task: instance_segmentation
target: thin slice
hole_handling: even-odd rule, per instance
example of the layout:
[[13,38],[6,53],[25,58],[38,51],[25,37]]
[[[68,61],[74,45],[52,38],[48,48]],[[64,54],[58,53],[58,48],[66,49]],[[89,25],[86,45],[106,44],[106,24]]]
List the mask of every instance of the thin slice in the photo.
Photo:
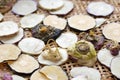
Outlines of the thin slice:
[[8,61],[8,65],[12,68],[11,69],[19,73],[22,73],[27,74],[31,73],[38,68],[39,68],[39,63],[38,63],[36,59],[35,61],[35,58],[29,55],[23,54],[21,55],[20,56],[16,61]]
[[103,49],[101,49],[98,53],[97,57],[99,61],[103,64],[108,67],[110,67],[110,66],[112,59],[116,56],[111,55],[110,50],[109,50],[105,48]]
[[87,12],[95,16],[107,16],[111,14],[114,10],[114,7],[111,5],[107,3],[103,2],[99,1],[101,2],[92,2],[88,5],[87,10]]
[[2,21],[3,17],[3,16],[0,12],[0,21]]
[[61,15],[65,15],[69,13],[74,7],[73,3],[72,2],[68,0],[64,0],[64,5],[61,9],[53,11],[50,11],[50,14]]
[[12,80],[26,80],[26,79],[18,75],[12,75]]
[[67,48],[72,45],[78,41],[78,39],[77,35],[71,32],[64,32],[66,33],[62,33],[56,40],[56,42],[60,47],[64,48]]
[[38,70],[36,71],[31,75],[30,80],[49,80],[45,75],[39,72],[41,70]]
[[115,41],[120,42],[120,24],[118,23],[108,23],[110,24],[106,24],[103,29],[102,32],[104,36],[108,39],[114,40]]
[[22,52],[33,55],[37,55],[40,54],[45,45],[45,44],[42,40],[31,37],[29,38],[25,38],[21,40],[18,44],[19,48],[23,51]]
[[42,21],[45,16],[42,14],[43,15],[39,14],[31,14],[24,16],[20,21],[21,27],[24,28],[32,28],[36,26],[37,25],[42,22]]
[[22,15],[27,15],[37,10],[37,3],[33,0],[18,0],[16,4],[15,2],[15,4],[12,9],[12,10],[15,14]]
[[42,73],[49,79],[52,80],[68,80],[68,78],[66,74],[62,69],[61,67],[57,66],[47,66],[43,67],[40,71]]
[[97,18],[95,19],[96,21],[96,27],[100,27],[106,20],[107,19],[101,18]]
[[79,75],[79,76],[72,78],[72,80],[88,80],[88,78],[87,77],[83,75]]
[[119,63],[120,65],[120,55],[119,57],[115,57],[112,61],[111,64],[111,68],[110,68],[113,75],[114,75],[118,78],[120,79],[120,68],[119,70],[120,66]]
[[5,36],[11,35],[17,33],[19,31],[18,26],[15,22],[11,21],[4,21],[6,22],[1,22],[0,25],[0,37]]
[[65,19],[61,18],[57,17],[59,16],[52,15],[50,15],[46,17],[43,21],[44,25],[46,25],[54,27],[61,30],[65,29],[66,25],[67,25],[67,21]]
[[88,80],[101,80],[101,76],[99,71],[93,68],[83,67],[76,67],[72,68],[72,70],[70,72],[71,76],[74,77],[81,75],[83,75],[87,76]]
[[19,41],[23,38],[24,34],[24,32],[22,28],[19,28],[19,32],[15,34],[10,36],[2,37],[1,40],[3,43],[10,43],[8,44],[12,43],[15,43]]
[[68,19],[68,23],[70,27],[78,30],[85,31],[90,29],[94,27],[95,27],[96,23],[94,18],[87,15],[79,14],[81,15],[76,15],[72,16],[69,18]]
[[52,0],[39,0],[39,4],[41,8],[48,10],[56,10],[61,8],[61,6],[62,8],[64,4],[63,0],[54,0],[56,1]]
[[21,50],[16,46],[12,44],[1,44],[0,47],[0,63],[7,60],[16,60],[21,53]]
[[[66,62],[68,58],[68,55],[66,50],[61,48],[58,48],[60,55],[60,56],[63,58],[58,61],[54,61],[56,62],[48,60],[43,57],[44,54],[48,54],[48,50],[43,51],[39,56],[38,59],[39,63],[46,65],[60,65]],[[57,48],[53,48],[51,49],[55,51],[56,49]],[[52,53],[51,52],[51,54],[52,54]]]

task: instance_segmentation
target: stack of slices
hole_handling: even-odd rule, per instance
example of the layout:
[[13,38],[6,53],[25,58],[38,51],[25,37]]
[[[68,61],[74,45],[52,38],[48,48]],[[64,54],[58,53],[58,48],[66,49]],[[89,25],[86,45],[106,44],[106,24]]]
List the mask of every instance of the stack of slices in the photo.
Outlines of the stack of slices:
[[40,7],[46,10],[48,10],[50,14],[61,15],[65,15],[69,13],[74,7],[73,3],[71,1],[67,0],[55,0],[57,1],[51,0],[39,0],[39,3]]

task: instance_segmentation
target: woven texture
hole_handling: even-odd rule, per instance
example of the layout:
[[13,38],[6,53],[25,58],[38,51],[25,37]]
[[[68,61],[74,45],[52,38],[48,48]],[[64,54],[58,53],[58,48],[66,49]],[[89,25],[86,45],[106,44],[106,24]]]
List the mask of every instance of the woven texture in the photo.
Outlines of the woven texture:
[[[104,1],[111,4],[115,7],[115,10],[112,15],[105,17],[107,20],[100,28],[96,28],[95,30],[96,34],[101,34],[101,31],[105,24],[112,22],[116,22],[120,23],[120,0],[72,0],[70,1],[74,1],[73,2],[75,6],[74,8],[68,15],[64,16],[59,16],[62,17],[67,18],[73,15],[78,14],[87,14],[86,9],[87,5],[92,1]],[[117,80],[111,73],[109,69],[103,65],[102,65],[98,62],[96,62],[96,64],[94,66],[95,69],[99,70],[99,73],[100,71],[102,77],[101,80]],[[69,60],[70,61],[68,61],[64,64],[60,66],[65,70],[69,77],[70,80],[71,78],[71,77],[69,73],[72,68],[80,65],[78,65],[78,64]],[[19,25],[20,18],[22,17],[13,14],[13,12],[12,14],[10,10],[9,12],[5,14],[4,21],[12,20],[13,21],[17,22]],[[7,65],[4,65],[7,63],[3,63],[1,64],[0,65],[0,71],[4,70],[5,72],[8,71],[10,72],[11,71]],[[47,15],[49,14],[48,12],[43,10],[39,8],[36,12],[36,13],[40,13],[40,14],[42,13]],[[33,35],[31,33],[27,28],[25,31],[25,37],[29,37]]]

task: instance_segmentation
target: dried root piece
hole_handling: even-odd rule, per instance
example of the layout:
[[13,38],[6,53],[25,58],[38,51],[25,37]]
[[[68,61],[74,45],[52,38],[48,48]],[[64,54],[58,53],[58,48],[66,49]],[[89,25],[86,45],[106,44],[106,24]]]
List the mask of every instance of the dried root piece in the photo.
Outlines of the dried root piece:
[[79,14],[81,15],[75,15],[69,18],[68,19],[68,23],[71,28],[79,30],[84,31],[88,30],[94,27],[95,27],[96,24],[95,19],[87,15]]
[[39,4],[41,8],[48,10],[56,10],[61,8],[61,6],[62,8],[64,4],[63,0],[55,0],[57,1],[51,0],[39,0]]
[[92,2],[88,5],[87,10],[87,12],[95,16],[107,16],[111,14],[114,10],[114,7],[111,5],[107,3],[103,2]]
[[16,46],[12,44],[1,44],[0,47],[0,62],[2,62],[8,60],[16,60],[21,53],[21,50]]
[[38,68],[39,68],[39,63],[38,63],[36,59],[35,61],[35,58],[29,55],[23,54],[21,55],[20,56],[16,61],[8,61],[8,65],[12,68],[11,69],[19,73],[22,73],[27,74],[31,73]]

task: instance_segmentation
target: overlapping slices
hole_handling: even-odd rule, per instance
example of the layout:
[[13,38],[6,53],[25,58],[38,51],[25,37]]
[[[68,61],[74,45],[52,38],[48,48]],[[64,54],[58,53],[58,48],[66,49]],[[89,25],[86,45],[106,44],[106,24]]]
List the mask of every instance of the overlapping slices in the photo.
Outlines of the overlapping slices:
[[[71,69],[70,73],[72,77],[77,77],[77,76],[81,76],[82,75],[86,77],[86,79],[85,80],[101,80],[101,75],[100,75],[100,72],[97,70],[93,68],[88,68],[88,67],[75,67]],[[81,80],[81,79],[80,79]],[[84,80],[84,79],[83,79]]]
[[101,2],[93,2],[89,3],[89,5],[87,7],[87,12],[95,16],[107,16],[111,14],[114,10],[114,7],[111,5],[107,3],[103,2],[99,1]]
[[17,60],[15,61],[8,61],[8,65],[9,65],[11,69],[19,73],[22,73],[27,74],[32,73],[35,69],[39,68],[39,64],[35,58],[29,55],[25,54],[21,54]]
[[7,36],[17,33],[19,31],[18,26],[15,22],[11,21],[3,21],[5,22],[1,22],[0,25],[0,37]]
[[40,79],[45,80],[68,80],[68,78],[66,74],[62,69],[61,67],[57,66],[44,66],[43,68],[34,72],[31,77],[30,80],[36,80]]
[[84,31],[88,30],[94,27],[95,27],[96,23],[94,18],[87,15],[79,14],[81,15],[76,15],[72,16],[69,18],[68,19],[68,23],[71,28],[79,30]]
[[21,53],[21,50],[16,46],[12,44],[1,44],[0,47],[0,63],[7,60],[16,60]]
[[37,55],[40,54],[45,45],[45,44],[42,40],[31,37],[29,38],[25,38],[21,40],[18,44],[18,46],[22,51],[22,52],[33,55]]
[[43,15],[37,14],[31,14],[24,16],[20,21],[21,27],[24,28],[32,28],[36,26],[37,25],[42,22],[42,21],[45,16],[42,14]]
[[61,15],[65,15],[69,13],[74,7],[74,4],[69,0],[63,0],[64,4],[64,6],[60,9],[52,11],[49,11],[50,14]]
[[19,28],[19,31],[15,34],[8,36],[2,37],[0,38],[1,42],[6,43],[10,43],[8,44],[12,43],[16,43],[21,40],[24,36],[24,30],[21,28]]
[[76,34],[71,32],[64,32],[66,33],[62,33],[56,40],[56,42],[59,46],[63,48],[67,48],[72,45],[78,41],[78,38]]
[[12,8],[12,12],[16,13],[14,14],[23,15],[27,15],[37,10],[37,2],[36,2],[33,0],[20,0],[16,2]]
[[120,24],[118,23],[108,23],[110,24],[106,24],[103,29],[102,32],[104,36],[108,39],[110,39],[114,41],[120,42],[120,36],[119,38],[120,34],[119,35],[120,31]]
[[67,25],[67,21],[64,19],[54,15],[50,15],[46,17],[43,21],[44,25],[51,26],[61,30],[65,29],[66,25]]

